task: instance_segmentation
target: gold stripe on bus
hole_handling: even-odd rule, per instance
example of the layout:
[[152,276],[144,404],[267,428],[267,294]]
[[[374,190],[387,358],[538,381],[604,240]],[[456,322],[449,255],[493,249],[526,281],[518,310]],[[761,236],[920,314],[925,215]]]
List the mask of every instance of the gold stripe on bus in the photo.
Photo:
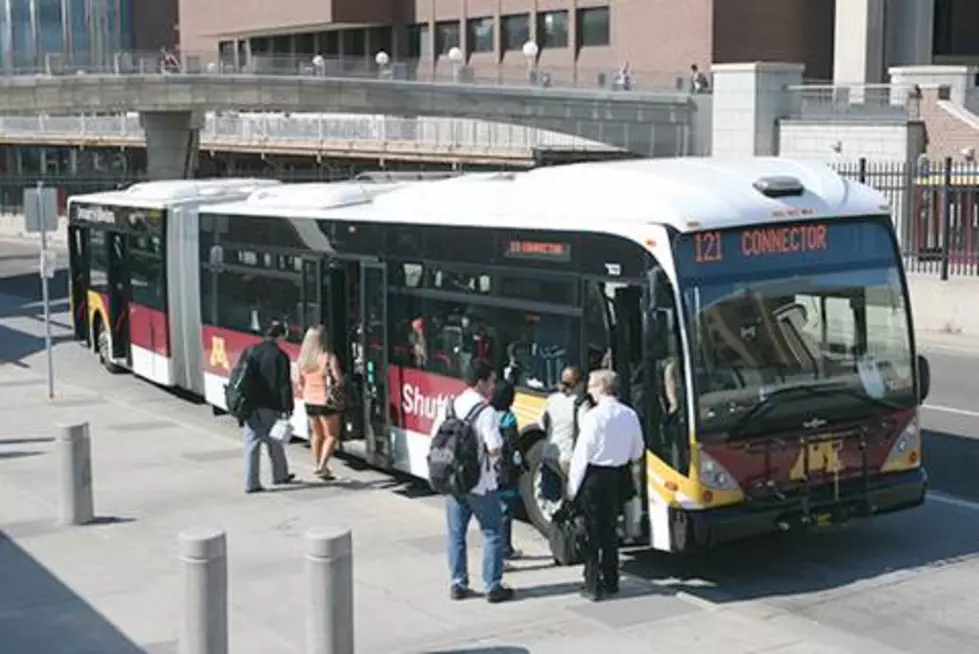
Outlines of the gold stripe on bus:
[[108,312],[103,302],[101,295],[93,291],[89,290],[87,294],[88,298],[89,313],[89,330],[94,326],[96,314],[100,313],[103,324],[108,328],[109,323]]

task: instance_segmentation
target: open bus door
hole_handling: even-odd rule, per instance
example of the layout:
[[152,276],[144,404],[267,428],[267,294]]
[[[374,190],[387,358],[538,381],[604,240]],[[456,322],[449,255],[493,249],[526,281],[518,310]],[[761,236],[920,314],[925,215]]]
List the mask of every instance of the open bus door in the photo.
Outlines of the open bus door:
[[129,318],[131,294],[131,275],[129,264],[127,235],[120,231],[106,231],[108,239],[108,268],[110,333],[112,338],[112,357],[116,360],[124,360],[131,366]]
[[70,282],[70,294],[73,319],[74,338],[79,341],[84,341],[87,345],[91,345],[89,318],[88,295],[90,276],[89,229],[72,225],[69,229],[69,264],[71,277]]
[[366,440],[368,460],[375,465],[388,468],[393,460],[389,420],[390,412],[389,408],[387,322],[387,280],[386,265],[382,262],[363,262],[361,270],[360,294],[363,370],[363,386],[362,390],[364,423],[364,435]]
[[[648,445],[651,433],[656,427],[660,414],[655,408],[655,394],[653,390],[651,368],[643,346],[643,319],[645,307],[648,303],[646,289],[636,285],[617,286],[613,292],[612,305],[614,317],[614,326],[612,330],[612,366],[619,377],[619,398],[636,411],[643,429],[644,442]],[[633,540],[648,538],[648,529],[645,472],[645,465],[640,464],[636,480],[639,502],[633,502],[626,506],[624,532]]]

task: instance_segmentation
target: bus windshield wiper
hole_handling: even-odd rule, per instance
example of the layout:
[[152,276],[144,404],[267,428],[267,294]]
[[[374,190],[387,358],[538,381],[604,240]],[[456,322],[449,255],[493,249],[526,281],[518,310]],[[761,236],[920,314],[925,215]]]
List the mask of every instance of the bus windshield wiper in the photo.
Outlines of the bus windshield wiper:
[[842,395],[848,398],[857,400],[869,405],[891,411],[902,410],[902,406],[892,401],[871,396],[856,389],[845,385],[824,386],[796,385],[773,390],[736,421],[729,431],[730,436],[736,436],[741,434],[752,420],[763,415],[777,404],[773,401],[778,398],[786,398],[799,395],[811,397],[825,397],[831,395]]

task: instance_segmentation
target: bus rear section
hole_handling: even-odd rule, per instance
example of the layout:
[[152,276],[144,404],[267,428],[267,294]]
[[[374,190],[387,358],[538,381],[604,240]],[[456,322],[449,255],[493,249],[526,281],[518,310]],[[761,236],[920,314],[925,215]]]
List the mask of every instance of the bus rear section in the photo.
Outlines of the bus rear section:
[[163,386],[175,386],[203,395],[201,352],[199,341],[200,309],[197,275],[197,207],[205,203],[243,197],[260,186],[276,182],[241,179],[149,182],[122,190],[78,196],[69,199],[69,232],[70,300],[75,338],[93,349],[106,369],[112,372],[127,370]]
[[889,215],[761,225],[678,235],[674,246],[690,354],[689,396],[694,418],[689,503],[673,510],[681,536],[692,544],[709,544],[766,532],[832,524],[915,507],[923,503],[927,477],[922,465],[917,409],[928,393],[928,362],[916,356],[906,284]]

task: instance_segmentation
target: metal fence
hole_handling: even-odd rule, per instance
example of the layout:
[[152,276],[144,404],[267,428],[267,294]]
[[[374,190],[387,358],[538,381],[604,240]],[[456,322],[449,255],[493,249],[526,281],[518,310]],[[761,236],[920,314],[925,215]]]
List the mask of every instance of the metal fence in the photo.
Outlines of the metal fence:
[[862,181],[878,189],[886,195],[891,203],[895,225],[903,254],[907,272],[939,275],[943,281],[953,276],[979,276],[979,165],[954,163],[950,157],[940,162],[870,162],[866,160],[837,164],[836,169],[844,176]]
[[282,54],[253,54],[249,56],[222,55],[215,51],[168,53],[157,51],[121,51],[96,58],[60,53],[49,53],[30,61],[22,61],[0,69],[0,75],[144,75],[155,74],[313,76],[353,79],[387,79],[403,81],[438,81],[499,86],[529,85],[544,88],[571,88],[629,92],[674,91],[691,91],[689,73],[682,71],[600,68],[584,66],[542,66],[536,57],[520,57],[496,61],[475,58],[469,61],[463,56],[456,58],[446,55],[416,59],[396,57],[380,52],[362,56],[327,57],[310,53]]

